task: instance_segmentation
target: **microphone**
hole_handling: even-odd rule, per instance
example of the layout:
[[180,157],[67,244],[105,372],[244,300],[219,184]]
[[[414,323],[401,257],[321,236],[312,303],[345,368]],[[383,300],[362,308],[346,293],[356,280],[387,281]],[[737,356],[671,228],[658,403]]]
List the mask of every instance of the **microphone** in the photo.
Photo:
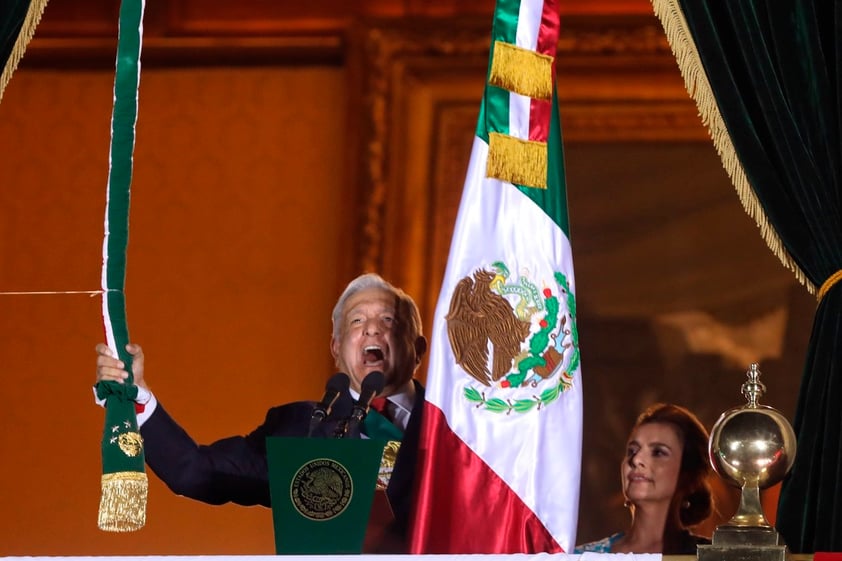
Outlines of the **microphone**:
[[361,422],[367,414],[371,403],[375,396],[382,391],[385,385],[385,377],[383,373],[379,371],[372,371],[366,376],[361,385],[361,389],[359,398],[353,405],[350,416],[343,422],[338,425],[334,434],[335,438],[343,438]]
[[341,395],[348,392],[350,385],[350,380],[347,374],[340,372],[333,375],[327,382],[324,395],[321,401],[315,405],[311,417],[307,436],[310,437],[317,426],[329,416],[334,405]]

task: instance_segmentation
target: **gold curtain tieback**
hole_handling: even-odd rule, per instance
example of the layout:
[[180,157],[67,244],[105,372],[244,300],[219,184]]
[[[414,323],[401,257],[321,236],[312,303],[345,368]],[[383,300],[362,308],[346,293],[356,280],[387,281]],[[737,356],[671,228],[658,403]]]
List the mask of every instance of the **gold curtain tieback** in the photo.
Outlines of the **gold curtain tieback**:
[[822,285],[819,290],[817,294],[817,301],[821,301],[824,296],[842,277],[842,268],[828,278]]

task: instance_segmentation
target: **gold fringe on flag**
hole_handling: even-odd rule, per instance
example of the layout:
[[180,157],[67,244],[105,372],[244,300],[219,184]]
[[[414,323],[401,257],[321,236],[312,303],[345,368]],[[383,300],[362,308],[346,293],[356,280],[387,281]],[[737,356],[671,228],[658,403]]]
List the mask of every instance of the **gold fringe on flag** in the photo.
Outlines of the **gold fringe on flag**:
[[552,96],[552,69],[553,57],[500,41],[495,40],[489,79],[490,84],[527,97],[545,100],[550,100]]
[[547,189],[547,177],[548,155],[546,143],[524,140],[500,133],[489,132],[489,150],[486,173],[487,177],[494,177],[514,184],[543,189]]
[[31,2],[19,34],[7,60],[0,77],[0,100],[2,100],[4,91],[19,63],[33,35],[47,4],[48,0],[31,0]]
[[748,180],[725,125],[706,75],[696,46],[677,0],[651,0],[655,14],[660,20],[690,96],[696,102],[702,122],[708,129],[714,145],[733,184],[740,200],[747,214],[754,219],[767,245],[785,266],[794,272],[796,278],[812,295],[816,289],[786,250],[779,236],[770,223]]
[[102,490],[98,521],[99,529],[112,532],[128,532],[138,530],[145,525],[148,484],[147,474],[141,472],[128,471],[104,474],[101,481]]

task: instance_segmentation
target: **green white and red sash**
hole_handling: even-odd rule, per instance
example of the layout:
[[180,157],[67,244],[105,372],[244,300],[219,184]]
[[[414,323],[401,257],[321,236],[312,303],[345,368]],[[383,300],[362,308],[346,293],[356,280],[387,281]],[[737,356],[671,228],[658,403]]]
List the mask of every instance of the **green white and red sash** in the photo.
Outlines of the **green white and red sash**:
[[[126,252],[128,241],[130,195],[138,102],[144,0],[123,0],[120,9],[112,121],[103,249],[102,286],[103,293],[102,310],[106,341],[112,352],[122,360],[131,373],[132,359],[125,349],[129,341],[125,299]],[[138,393],[131,376],[125,384],[104,381],[97,384],[97,398],[105,400],[106,415],[102,446],[102,494],[99,512],[99,526],[101,530],[121,532],[137,530],[145,524],[148,482],[145,471],[143,445],[139,432],[134,400]]]
[[558,4],[553,0],[498,0],[495,11],[488,76],[443,285],[434,318],[421,443],[418,492],[411,534],[411,553],[512,553],[571,552],[575,541],[579,497],[582,427],[582,395],[572,258],[569,235],[560,124],[555,93],[554,61],[559,29]]

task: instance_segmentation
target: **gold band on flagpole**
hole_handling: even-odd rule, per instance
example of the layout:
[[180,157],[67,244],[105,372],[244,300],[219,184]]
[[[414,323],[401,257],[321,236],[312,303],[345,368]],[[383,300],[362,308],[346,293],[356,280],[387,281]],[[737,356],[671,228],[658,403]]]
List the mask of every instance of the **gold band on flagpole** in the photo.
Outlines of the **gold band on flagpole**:
[[33,36],[45,8],[47,4],[48,0],[31,0],[30,5],[18,36],[0,76],[0,100],[2,100],[4,91],[25,52],[27,46]]
[[112,532],[128,532],[140,529],[145,525],[148,490],[148,481],[146,473],[129,471],[104,474],[101,481],[102,490],[98,521],[99,529]]
[[489,132],[489,150],[486,171],[487,176],[507,181],[514,184],[543,189],[547,189],[547,176],[548,156],[546,143],[525,140],[495,132]]
[[760,230],[762,237],[770,249],[779,259],[783,265],[794,272],[796,278],[812,294],[817,290],[786,249],[767,216],[747,178],[721,114],[685,17],[677,0],[651,0],[655,14],[660,20],[684,81],[687,91],[696,104],[703,123],[708,130],[718,154],[735,188],[746,213],[754,219]]
[[553,57],[500,41],[495,41],[493,55],[489,77],[490,84],[518,94],[537,99],[548,100],[552,99],[552,69]]
[[824,281],[817,293],[817,301],[821,301],[826,293],[840,280],[842,280],[842,268],[833,274]]

